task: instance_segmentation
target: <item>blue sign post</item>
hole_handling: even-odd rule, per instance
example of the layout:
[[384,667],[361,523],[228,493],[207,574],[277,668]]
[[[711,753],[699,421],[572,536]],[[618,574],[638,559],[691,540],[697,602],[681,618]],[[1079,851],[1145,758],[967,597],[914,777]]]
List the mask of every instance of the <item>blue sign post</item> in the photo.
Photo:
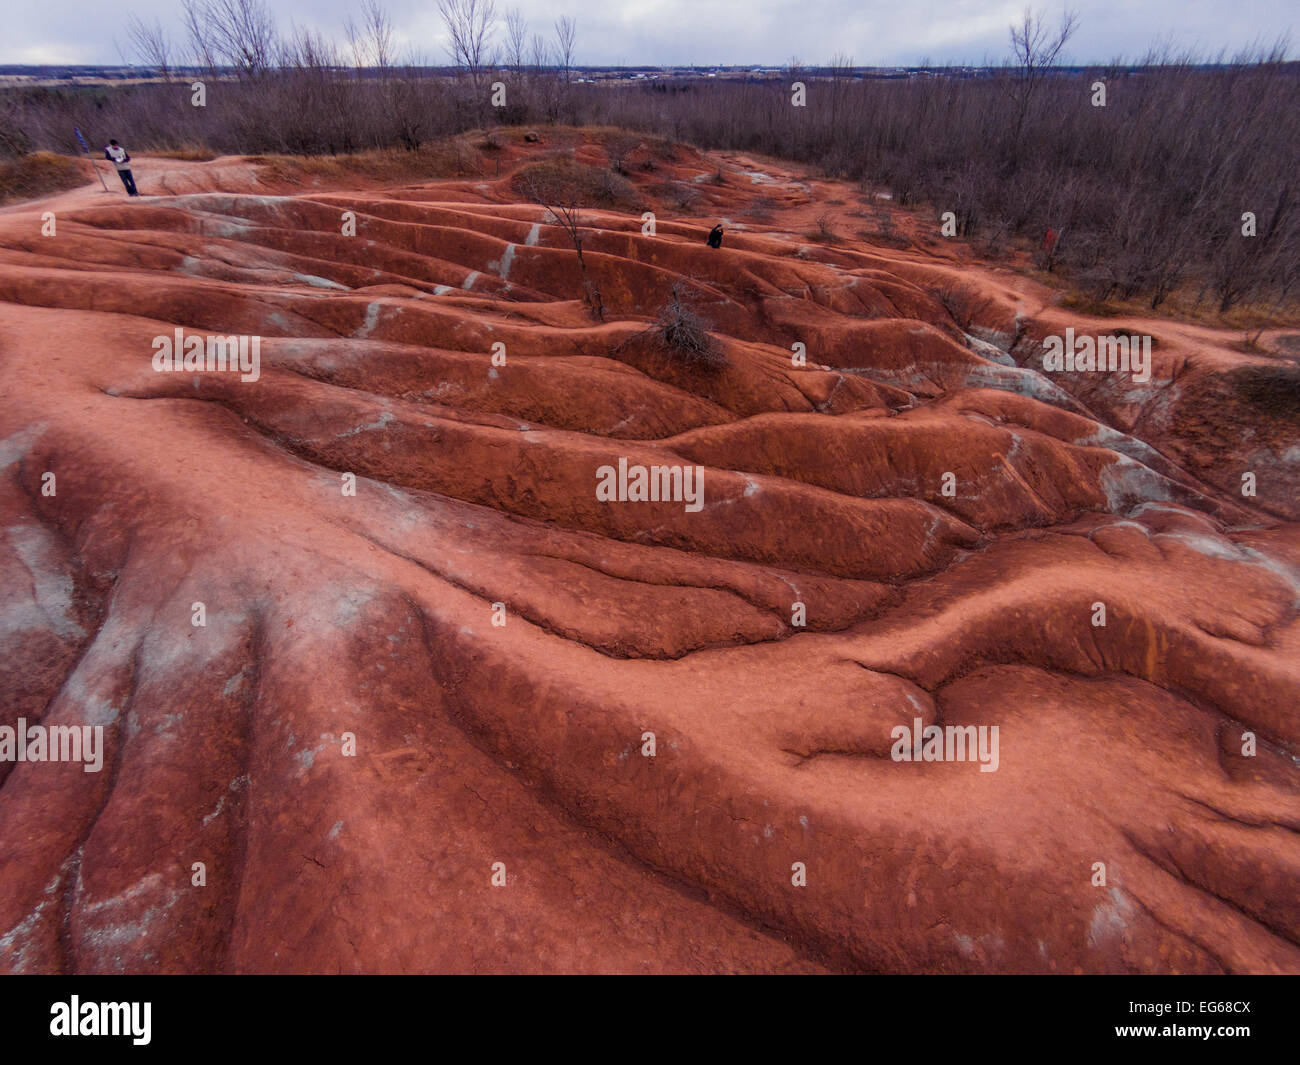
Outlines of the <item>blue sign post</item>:
[[105,192],[109,191],[101,173],[79,128],[74,128],[74,132],[77,140],[80,146],[92,163],[92,167],[100,181]]

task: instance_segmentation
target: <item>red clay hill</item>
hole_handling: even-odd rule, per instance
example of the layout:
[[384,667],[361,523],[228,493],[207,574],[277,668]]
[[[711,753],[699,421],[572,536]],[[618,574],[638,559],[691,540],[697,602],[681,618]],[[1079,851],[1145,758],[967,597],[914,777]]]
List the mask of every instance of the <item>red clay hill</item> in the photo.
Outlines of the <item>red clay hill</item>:
[[[1,726],[102,726],[104,764],[0,762],[0,962],[6,972],[755,971],[1300,972],[1300,442],[1294,405],[1268,383],[1294,368],[1287,337],[1265,336],[1275,354],[1238,354],[1234,334],[1165,320],[1092,319],[1060,309],[1053,292],[1013,270],[970,260],[908,218],[877,240],[872,197],[753,159],[640,143],[613,176],[598,135],[547,131],[483,149],[474,175],[400,184],[289,172],[254,160],[137,158],[138,202],[91,187],[0,211]],[[593,316],[569,236],[521,192],[520,174],[534,166],[592,167],[604,205],[582,212],[584,258],[605,310]],[[1150,374],[1044,372],[1043,343],[1068,327],[1083,335],[1153,335]],[[260,338],[257,380],[217,370],[157,372],[153,357],[179,327],[185,335]],[[601,467],[702,468],[701,504],[597,498]],[[672,291],[711,327],[720,365],[699,365],[662,339],[656,322]],[[925,759],[925,727],[946,736],[997,737],[997,760]]]

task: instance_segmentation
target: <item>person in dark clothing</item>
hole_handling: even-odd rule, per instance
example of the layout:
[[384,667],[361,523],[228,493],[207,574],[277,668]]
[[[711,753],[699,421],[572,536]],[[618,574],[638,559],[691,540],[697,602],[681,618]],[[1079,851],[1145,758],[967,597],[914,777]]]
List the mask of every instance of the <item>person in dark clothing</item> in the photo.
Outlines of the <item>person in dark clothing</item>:
[[719,248],[722,240],[723,228],[721,224],[717,224],[711,231],[707,239],[708,246],[712,248]]
[[115,140],[111,140],[104,150],[105,157],[113,163],[129,196],[139,196],[130,167],[130,156]]

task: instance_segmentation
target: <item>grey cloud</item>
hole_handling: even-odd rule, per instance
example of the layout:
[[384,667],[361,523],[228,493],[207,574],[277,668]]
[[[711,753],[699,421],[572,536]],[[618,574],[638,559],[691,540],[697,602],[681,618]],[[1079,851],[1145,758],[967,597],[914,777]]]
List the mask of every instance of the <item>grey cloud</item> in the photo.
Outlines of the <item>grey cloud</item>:
[[[518,5],[534,30],[548,34],[556,16],[571,13],[579,19],[579,62],[590,65],[635,64],[782,64],[795,54],[807,63],[825,62],[838,52],[852,56],[859,65],[911,65],[926,57],[934,62],[977,63],[1000,60],[1006,51],[1008,25],[1024,7],[1023,0],[659,0],[624,0],[595,6],[573,0],[498,0],[499,9]],[[1082,62],[1139,57],[1147,45],[1163,41],[1206,54],[1235,51],[1258,41],[1272,41],[1291,30],[1291,14],[1275,0],[1156,0],[1138,5],[1102,0],[1076,0],[1083,23],[1070,48],[1070,60]],[[121,63],[114,39],[125,42],[122,21],[128,13],[159,17],[179,35],[176,0],[125,0],[121,8],[90,0],[45,0],[11,9],[0,49],[0,63]],[[434,0],[394,0],[387,6],[404,41],[431,63],[447,62]],[[355,5],[347,0],[272,0],[270,5],[283,29],[295,23],[341,37],[344,21]],[[1055,18],[1060,4],[1039,4]]]

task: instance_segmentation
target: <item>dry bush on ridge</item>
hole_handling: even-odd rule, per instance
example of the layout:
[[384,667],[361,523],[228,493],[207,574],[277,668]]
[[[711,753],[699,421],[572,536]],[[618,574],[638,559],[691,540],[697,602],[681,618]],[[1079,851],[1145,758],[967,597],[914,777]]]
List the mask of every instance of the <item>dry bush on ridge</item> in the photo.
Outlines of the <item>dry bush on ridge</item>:
[[817,229],[807,235],[808,239],[821,243],[832,244],[838,244],[841,239],[833,227],[833,219],[829,212],[824,212],[816,218]]
[[466,173],[482,173],[483,158],[474,147],[462,144],[458,139],[409,151],[394,148],[342,155],[265,155],[249,157],[249,161],[261,169],[266,179],[291,185],[305,184],[309,179],[344,181],[362,178],[380,181],[401,181],[460,176]]
[[899,249],[907,249],[912,247],[912,242],[907,238],[893,231],[887,232],[880,230],[871,230],[864,229],[856,231],[858,238],[870,244]]
[[89,174],[89,164],[82,159],[42,151],[23,155],[13,160],[0,162],[0,203],[46,195],[79,186],[94,178]]
[[534,193],[552,197],[576,195],[587,206],[595,206],[632,211],[640,208],[643,202],[641,194],[631,182],[607,169],[587,165],[562,155],[522,165],[511,177],[511,189],[535,199]]
[[620,175],[626,176],[628,172],[628,158],[641,144],[641,138],[635,134],[625,133],[616,133],[605,137],[604,146],[610,161],[610,169]]
[[709,330],[709,324],[684,301],[681,282],[673,284],[669,301],[659,310],[653,330],[661,345],[682,362],[690,366],[711,371],[721,369],[727,365],[726,357],[718,343]]
[[692,213],[700,199],[700,193],[692,186],[681,182],[667,181],[654,184],[647,188],[648,194],[664,202],[679,212],[686,214]]
[[171,148],[157,150],[151,153],[162,157],[184,161],[208,161],[217,158],[217,153],[204,145],[196,144],[186,144]]

